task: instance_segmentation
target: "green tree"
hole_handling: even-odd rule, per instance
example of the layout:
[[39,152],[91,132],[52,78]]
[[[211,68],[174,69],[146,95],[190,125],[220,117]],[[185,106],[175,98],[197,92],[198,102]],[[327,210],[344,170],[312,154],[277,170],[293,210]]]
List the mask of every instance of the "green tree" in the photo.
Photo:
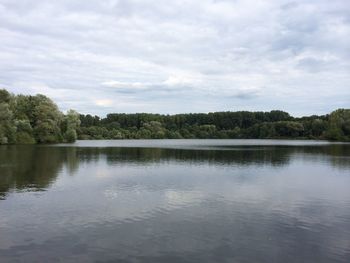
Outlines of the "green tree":
[[3,102],[1,103],[0,104],[0,144],[4,144],[13,143],[15,142],[15,136],[16,128],[13,121],[13,115],[10,109],[8,104],[4,102]]
[[12,97],[10,93],[3,89],[1,90],[0,91],[0,144],[16,143],[15,142],[15,137],[16,129],[13,118],[13,113],[10,108],[10,104],[12,99]]
[[16,143],[19,144],[31,144],[35,143],[35,140],[33,134],[33,130],[30,124],[29,120],[16,120],[15,123],[17,128],[16,137]]
[[158,121],[152,121],[144,123],[143,124],[143,128],[147,130],[151,133],[151,138],[157,139],[161,139],[165,137],[165,130],[161,123]]
[[77,138],[77,133],[76,131],[79,127],[81,122],[79,117],[79,113],[73,110],[69,110],[64,118],[64,140],[67,142],[75,142]]
[[63,119],[63,115],[58,109],[57,105],[50,99],[43,95],[38,94],[34,98],[34,107],[33,111],[34,133],[36,141],[40,143],[56,143],[62,141],[62,136],[60,128],[60,123]]
[[330,140],[346,140],[346,141],[350,140],[350,109],[339,109],[337,110],[332,112],[329,117],[329,121],[328,128],[326,132],[326,138]]
[[8,91],[4,89],[0,89],[0,103],[7,103],[7,104],[9,103],[11,99],[11,95]]

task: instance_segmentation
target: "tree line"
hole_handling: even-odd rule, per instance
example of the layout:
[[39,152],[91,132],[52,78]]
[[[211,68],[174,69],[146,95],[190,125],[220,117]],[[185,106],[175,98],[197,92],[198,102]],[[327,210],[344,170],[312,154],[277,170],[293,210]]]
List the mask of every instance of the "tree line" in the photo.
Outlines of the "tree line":
[[246,111],[230,112],[219,112],[209,113],[165,115],[142,113],[130,114],[118,113],[108,114],[104,119],[98,116],[86,115],[80,115],[81,125],[78,129],[78,135],[79,139],[161,139],[165,138],[174,139],[208,138],[217,139],[278,139],[285,138],[316,139],[342,141],[350,141],[350,109],[339,109],[329,114],[320,116],[315,115],[307,117],[297,118],[291,116],[286,112],[275,110],[268,112],[250,112]]
[[319,116],[315,115],[306,117],[296,118],[283,111],[275,110],[268,112],[251,112],[247,111],[179,114],[171,115],[140,113],[131,114],[119,113],[108,114],[105,118],[90,115],[78,114],[75,110],[70,110],[64,115],[53,101],[44,95],[29,96],[25,95],[14,95],[5,90],[0,90],[0,144],[56,143],[63,142],[73,142],[77,139],[166,139],[191,139],[195,138],[204,139],[280,139],[284,138],[315,139],[342,141],[350,141],[350,109],[338,109],[329,114]]
[[56,104],[50,99],[43,95],[28,96],[24,95],[14,95],[3,89],[0,92],[0,144],[20,144],[49,143],[74,142],[77,138],[77,129],[80,125],[80,121],[79,114],[73,110],[69,110],[66,115],[60,112]]

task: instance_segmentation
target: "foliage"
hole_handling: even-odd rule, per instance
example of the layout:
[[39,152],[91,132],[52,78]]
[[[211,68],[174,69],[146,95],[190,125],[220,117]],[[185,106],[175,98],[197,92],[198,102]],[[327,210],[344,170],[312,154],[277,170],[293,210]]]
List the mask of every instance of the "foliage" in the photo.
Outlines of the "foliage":
[[350,109],[339,109],[337,110],[332,112],[329,117],[329,127],[325,134],[326,138],[330,140],[345,141],[349,141],[350,139]]
[[67,115],[62,114],[58,109],[57,105],[53,101],[47,97],[39,94],[35,96],[13,95],[5,90],[0,90],[0,144],[16,144],[50,143],[69,142],[74,142],[77,137],[76,129],[80,126],[80,121],[79,114],[74,111],[68,111]]
[[82,139],[177,139],[208,138],[217,139],[258,138],[262,139],[285,138],[322,139],[341,141],[350,141],[350,109],[339,109],[328,115],[294,118],[286,112],[275,110],[268,112],[247,112],[249,111],[198,113],[169,115],[138,113],[131,114],[119,113],[108,114],[105,118],[88,114],[82,115],[73,110],[68,111],[66,115],[62,114],[54,102],[43,95],[28,96],[22,95],[13,95],[5,90],[0,90],[0,144],[14,144],[74,142],[77,138]]
[[29,121],[30,120],[16,120],[15,123],[17,129],[16,134],[16,143],[19,144],[34,144],[35,142],[35,140],[33,136],[33,130]]
[[80,125],[81,121],[80,120],[79,115],[76,111],[72,110],[69,110],[64,118],[62,131],[63,129],[64,133],[64,139],[68,142],[74,142],[77,138],[77,133],[76,131]]
[[198,113],[167,115],[140,113],[130,114],[118,113],[108,114],[105,118],[89,115],[80,115],[81,126],[78,130],[78,138],[83,139],[150,139],[155,138],[160,139],[164,138],[175,139],[208,138],[226,139],[233,138],[268,138],[270,139],[277,138],[328,139],[345,141],[349,140],[350,124],[349,110],[338,110],[328,115],[295,118],[282,111],[274,110],[269,112],[249,112],[245,111],[231,112]]

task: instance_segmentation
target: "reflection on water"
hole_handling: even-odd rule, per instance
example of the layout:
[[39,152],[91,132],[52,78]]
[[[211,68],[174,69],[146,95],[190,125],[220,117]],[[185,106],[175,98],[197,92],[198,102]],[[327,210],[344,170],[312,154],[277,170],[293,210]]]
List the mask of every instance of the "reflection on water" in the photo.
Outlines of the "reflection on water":
[[165,147],[158,141],[137,147],[136,142],[123,141],[121,147],[106,147],[107,141],[84,147],[80,141],[76,147],[64,146],[0,146],[0,262],[24,261],[29,262],[116,262],[340,262],[348,262],[350,255],[350,144],[304,144],[300,142],[291,145],[278,143],[241,143],[234,145],[230,143],[199,143],[189,140],[179,146]]
[[50,186],[55,180],[63,166],[64,165],[72,171],[79,165],[75,151],[75,149],[68,149],[68,150],[45,147],[33,146],[0,146],[0,198],[5,196],[7,192],[11,191],[13,189],[20,191],[39,191],[44,190]]

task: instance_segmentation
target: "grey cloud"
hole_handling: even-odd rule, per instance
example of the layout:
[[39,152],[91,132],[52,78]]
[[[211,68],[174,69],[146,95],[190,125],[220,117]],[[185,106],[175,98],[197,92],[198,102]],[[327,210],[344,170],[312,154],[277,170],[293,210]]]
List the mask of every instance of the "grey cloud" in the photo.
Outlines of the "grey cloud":
[[297,65],[300,69],[305,70],[311,72],[318,72],[320,71],[329,69],[331,67],[335,66],[334,64],[320,59],[310,58],[304,58],[299,61]]
[[[79,111],[102,115],[110,111],[123,111],[127,112],[144,111],[175,112],[191,111],[202,112],[217,110],[237,110],[237,106],[246,109],[268,110],[277,106],[296,114],[324,113],[336,107],[349,107],[349,102],[340,98],[349,97],[350,41],[349,5],[346,0],[338,0],[331,3],[327,0],[289,1],[276,0],[270,1],[230,1],[196,0],[187,1],[115,0],[104,1],[90,0],[37,1],[33,0],[14,1],[4,0],[0,2],[0,86],[15,92],[27,93],[40,91],[52,97],[63,109],[74,108]],[[310,104],[304,108],[297,106],[310,99],[319,101],[317,105]],[[327,98],[331,97],[335,100],[331,103]]]

